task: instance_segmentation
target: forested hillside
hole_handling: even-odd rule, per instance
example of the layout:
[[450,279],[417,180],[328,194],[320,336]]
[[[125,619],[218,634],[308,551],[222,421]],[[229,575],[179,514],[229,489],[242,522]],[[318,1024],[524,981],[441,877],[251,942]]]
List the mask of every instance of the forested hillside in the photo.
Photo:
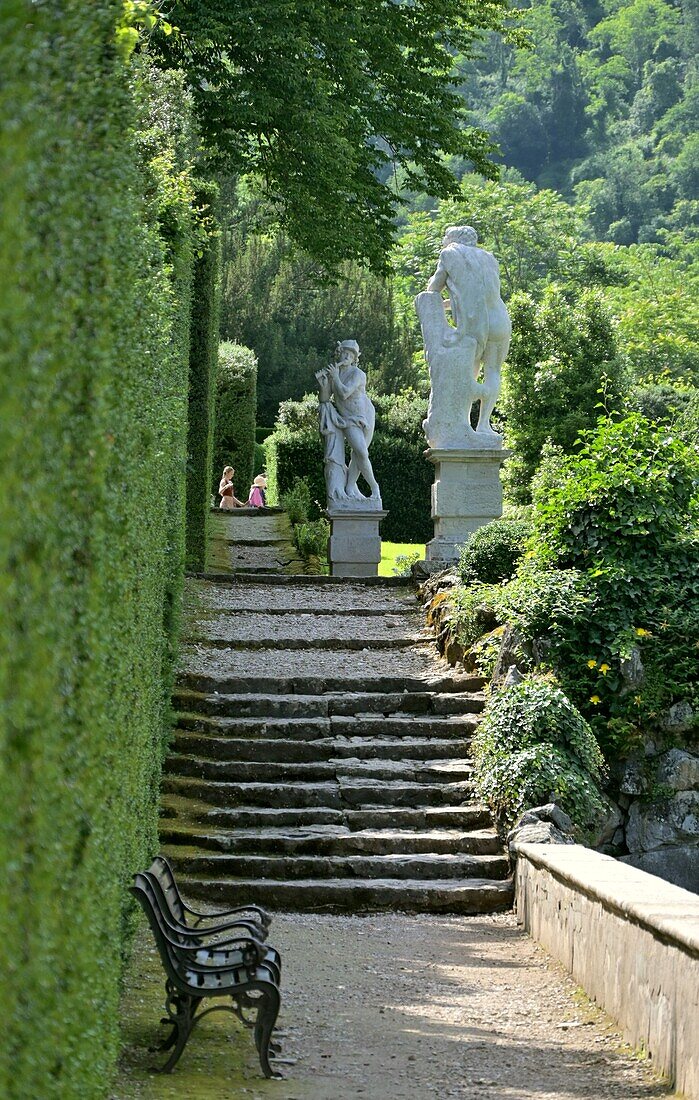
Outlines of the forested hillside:
[[[461,183],[461,194],[439,201],[409,189],[405,168],[395,178],[405,200],[399,213],[393,277],[387,281],[357,266],[339,265],[336,281],[268,225],[266,210],[249,178],[231,198],[224,249],[223,335],[253,347],[259,358],[259,423],[270,424],[280,400],[296,398],[313,388],[313,371],[326,360],[336,339],[351,334],[358,339],[374,390],[392,393],[406,386],[425,391],[426,376],[412,299],[432,271],[443,227],[456,221],[471,223],[500,260],[504,294],[521,320],[530,317],[529,336],[516,339],[510,359],[530,382],[541,362],[559,403],[576,402],[567,372],[573,354],[550,324],[556,294],[570,326],[577,303],[594,299],[607,344],[593,362],[587,347],[577,369],[588,370],[587,388],[595,395],[614,364],[606,397],[665,419],[681,408],[699,379],[699,244],[696,237],[699,202],[699,84],[698,80],[699,6],[695,0],[674,4],[666,0],[535,0],[520,13],[529,42],[525,48],[488,31],[475,58],[456,57],[469,125],[489,130],[499,147],[500,183],[484,180],[464,158],[448,161]],[[588,394],[578,428],[598,414]]]

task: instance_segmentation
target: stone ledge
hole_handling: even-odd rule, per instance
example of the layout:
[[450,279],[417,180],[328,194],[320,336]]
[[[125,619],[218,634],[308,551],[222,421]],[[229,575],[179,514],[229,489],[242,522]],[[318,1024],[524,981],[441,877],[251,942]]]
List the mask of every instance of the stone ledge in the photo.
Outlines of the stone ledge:
[[613,858],[579,845],[554,846],[523,843],[516,846],[517,857],[523,856],[536,866],[545,869],[561,882],[572,887],[592,900],[598,901],[605,909],[644,928],[663,942],[682,949],[699,960],[699,896]]
[[518,915],[526,930],[568,969],[580,986],[620,1024],[627,1042],[646,1051],[658,1071],[671,1078],[677,1091],[691,1100],[699,1100],[699,995],[699,896],[582,846],[537,845],[525,843],[517,846],[516,889]]

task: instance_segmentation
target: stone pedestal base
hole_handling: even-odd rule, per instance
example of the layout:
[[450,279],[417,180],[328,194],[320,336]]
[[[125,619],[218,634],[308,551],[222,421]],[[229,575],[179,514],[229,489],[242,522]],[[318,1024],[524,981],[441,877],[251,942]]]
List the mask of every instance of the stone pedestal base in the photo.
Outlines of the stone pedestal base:
[[329,542],[329,558],[331,575],[339,577],[370,577],[378,575],[378,567],[381,557],[381,542],[379,530],[380,523],[388,513],[381,510],[334,510],[329,508],[327,513],[331,524],[331,536]]
[[445,450],[431,449],[426,452],[427,459],[435,465],[435,479],[432,489],[432,515],[434,523],[434,537],[426,546],[426,563],[441,563],[445,565],[458,560],[459,550],[480,527],[502,515],[502,488],[499,475],[500,467],[511,452],[503,449],[455,449]]

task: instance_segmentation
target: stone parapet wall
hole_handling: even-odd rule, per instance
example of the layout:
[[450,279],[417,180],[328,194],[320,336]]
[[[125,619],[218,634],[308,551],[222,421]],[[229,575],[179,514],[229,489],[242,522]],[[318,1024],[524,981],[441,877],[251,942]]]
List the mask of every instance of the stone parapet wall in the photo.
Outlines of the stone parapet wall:
[[674,1080],[676,1089],[686,1097],[699,1100],[699,896],[580,845],[521,845],[517,849],[516,887],[517,913],[526,930],[566,967],[586,992],[619,1023],[629,1043],[648,1051],[656,1068]]

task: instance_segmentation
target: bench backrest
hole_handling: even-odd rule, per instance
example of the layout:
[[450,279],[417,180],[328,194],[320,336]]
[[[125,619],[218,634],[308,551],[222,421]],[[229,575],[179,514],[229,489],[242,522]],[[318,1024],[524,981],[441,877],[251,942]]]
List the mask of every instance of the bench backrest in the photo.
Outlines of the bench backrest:
[[169,910],[176,919],[183,924],[187,924],[186,911],[171,866],[164,856],[156,856],[148,870],[149,874],[156,878],[165,897]]

